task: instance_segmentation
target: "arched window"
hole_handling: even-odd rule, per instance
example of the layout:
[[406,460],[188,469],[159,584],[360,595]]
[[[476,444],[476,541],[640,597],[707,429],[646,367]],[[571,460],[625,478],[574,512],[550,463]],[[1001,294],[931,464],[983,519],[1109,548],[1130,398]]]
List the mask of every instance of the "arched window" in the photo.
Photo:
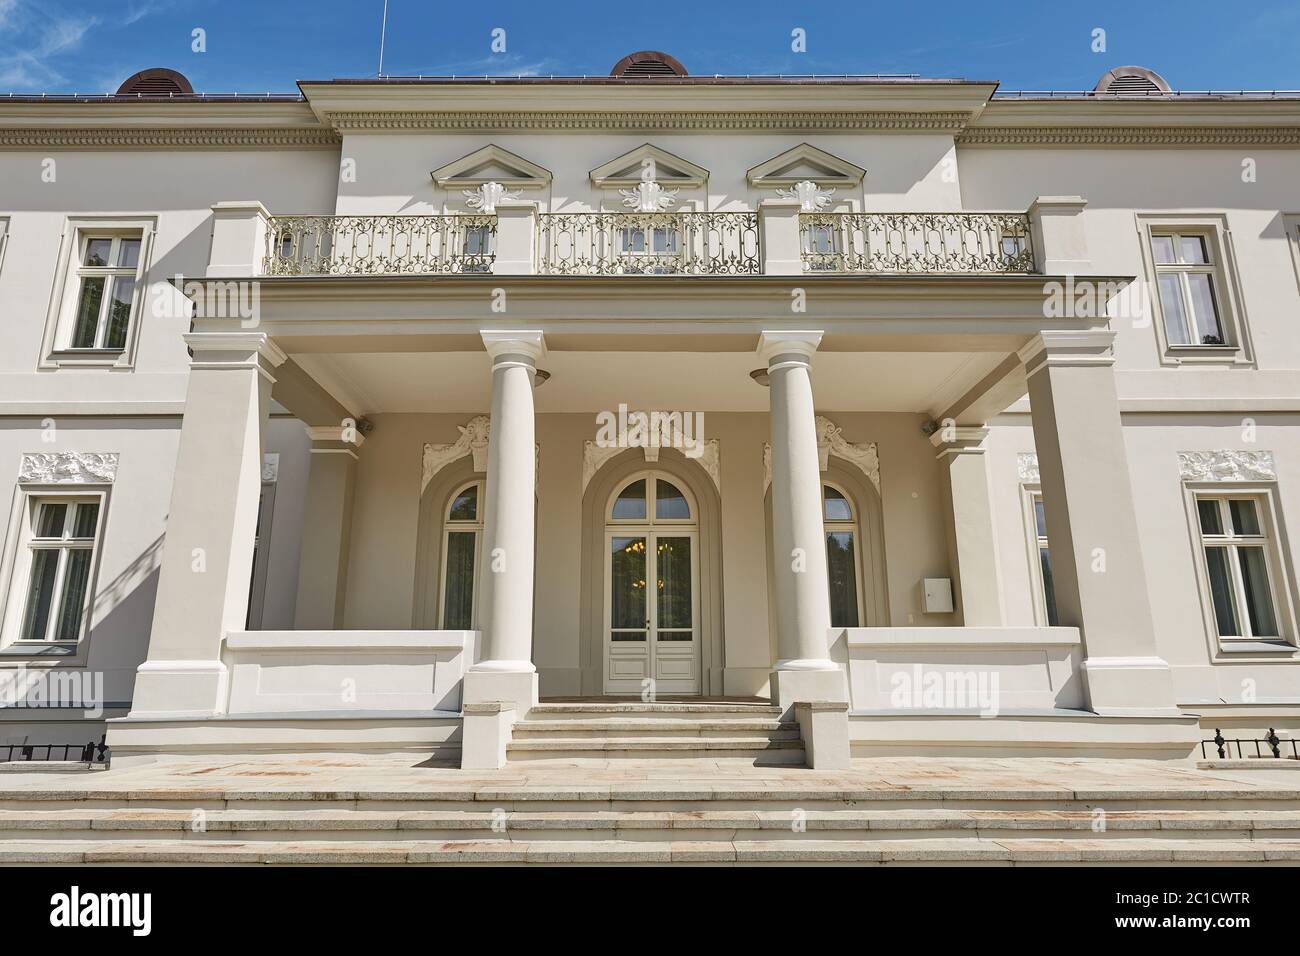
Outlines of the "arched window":
[[834,627],[860,627],[861,590],[858,528],[852,501],[845,492],[829,483],[823,486],[823,508],[827,553],[831,622]]
[[483,524],[482,506],[483,481],[477,480],[460,487],[450,498],[445,515],[442,565],[444,569],[441,608],[441,627],[450,630],[468,630],[474,628],[476,596]]

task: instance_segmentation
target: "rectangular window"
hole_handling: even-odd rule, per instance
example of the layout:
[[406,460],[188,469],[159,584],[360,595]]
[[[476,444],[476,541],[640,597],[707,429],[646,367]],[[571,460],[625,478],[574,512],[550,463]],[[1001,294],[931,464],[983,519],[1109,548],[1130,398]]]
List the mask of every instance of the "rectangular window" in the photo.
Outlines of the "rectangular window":
[[1282,639],[1275,580],[1277,555],[1269,535],[1261,497],[1256,495],[1218,495],[1196,494],[1195,499],[1199,535],[1215,628],[1220,638]]
[[682,265],[682,245],[680,231],[674,225],[635,225],[618,229],[618,248],[625,272],[653,274],[670,274],[680,272]]
[[15,592],[23,595],[21,623],[17,636],[19,641],[74,643],[83,637],[91,598],[91,575],[99,533],[101,505],[100,497],[33,497],[29,499],[28,533],[25,548],[27,578]]
[[1228,313],[1228,301],[1225,297],[1223,264],[1219,259],[1221,245],[1214,229],[1192,231],[1154,226],[1149,236],[1155,293],[1166,343],[1169,348],[1225,348],[1233,345]]
[[1059,625],[1054,589],[1053,572],[1049,548],[1043,498],[1040,491],[1030,492],[1030,504],[1032,512],[1034,550],[1036,554],[1035,567],[1035,581],[1040,614],[1049,627]]
[[99,350],[120,352],[125,348],[140,270],[142,238],[137,235],[82,235],[79,250],[73,323],[66,348],[73,350]]

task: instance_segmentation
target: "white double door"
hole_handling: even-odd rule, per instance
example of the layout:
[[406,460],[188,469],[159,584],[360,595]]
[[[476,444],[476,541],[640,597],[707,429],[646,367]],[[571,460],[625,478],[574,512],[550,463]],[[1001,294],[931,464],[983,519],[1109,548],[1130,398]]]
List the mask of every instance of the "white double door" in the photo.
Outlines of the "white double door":
[[605,569],[605,693],[643,696],[673,694],[698,694],[700,685],[698,606],[698,543],[697,530],[649,525],[625,525],[607,529]]

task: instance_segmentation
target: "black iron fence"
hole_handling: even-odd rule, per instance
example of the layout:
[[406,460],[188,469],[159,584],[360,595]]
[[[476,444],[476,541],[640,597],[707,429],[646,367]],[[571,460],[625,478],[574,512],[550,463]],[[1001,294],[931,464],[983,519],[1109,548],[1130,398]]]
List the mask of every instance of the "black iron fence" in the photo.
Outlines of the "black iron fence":
[[1284,740],[1278,737],[1274,729],[1270,728],[1265,738],[1225,738],[1220,730],[1216,728],[1215,738],[1201,741],[1202,758],[1207,758],[1206,747],[1210,744],[1214,745],[1219,759],[1245,759],[1249,758],[1300,759],[1300,748],[1296,739]]
[[77,744],[32,744],[25,742],[20,744],[0,745],[0,763],[32,761],[74,761],[89,764],[107,764],[111,755],[104,736],[99,743],[91,741],[83,745]]

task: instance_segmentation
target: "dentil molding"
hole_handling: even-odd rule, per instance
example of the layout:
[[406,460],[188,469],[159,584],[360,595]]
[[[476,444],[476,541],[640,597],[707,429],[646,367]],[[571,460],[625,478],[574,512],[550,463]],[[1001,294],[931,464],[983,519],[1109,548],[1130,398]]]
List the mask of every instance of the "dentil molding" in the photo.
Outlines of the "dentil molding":
[[341,142],[341,135],[329,128],[265,127],[115,127],[2,127],[0,131],[0,149],[78,148],[93,149],[200,149],[337,148]]
[[432,111],[340,111],[327,113],[326,119],[340,132],[363,131],[379,132],[428,129],[441,130],[689,130],[711,132],[722,130],[793,130],[814,131],[837,130],[920,131],[958,132],[970,118],[969,112],[815,111],[660,111],[625,112],[591,111],[474,111],[454,112]]
[[1178,453],[1180,475],[1183,480],[1218,482],[1245,481],[1276,481],[1276,473],[1272,451],[1247,451],[1226,449],[1221,450]]
[[961,131],[955,141],[962,146],[1207,146],[1300,146],[1300,126],[1244,126],[1238,127],[1154,126],[1047,126],[1009,127],[969,127]]
[[55,452],[22,454],[18,482],[34,484],[109,484],[115,481],[119,458],[118,453]]

